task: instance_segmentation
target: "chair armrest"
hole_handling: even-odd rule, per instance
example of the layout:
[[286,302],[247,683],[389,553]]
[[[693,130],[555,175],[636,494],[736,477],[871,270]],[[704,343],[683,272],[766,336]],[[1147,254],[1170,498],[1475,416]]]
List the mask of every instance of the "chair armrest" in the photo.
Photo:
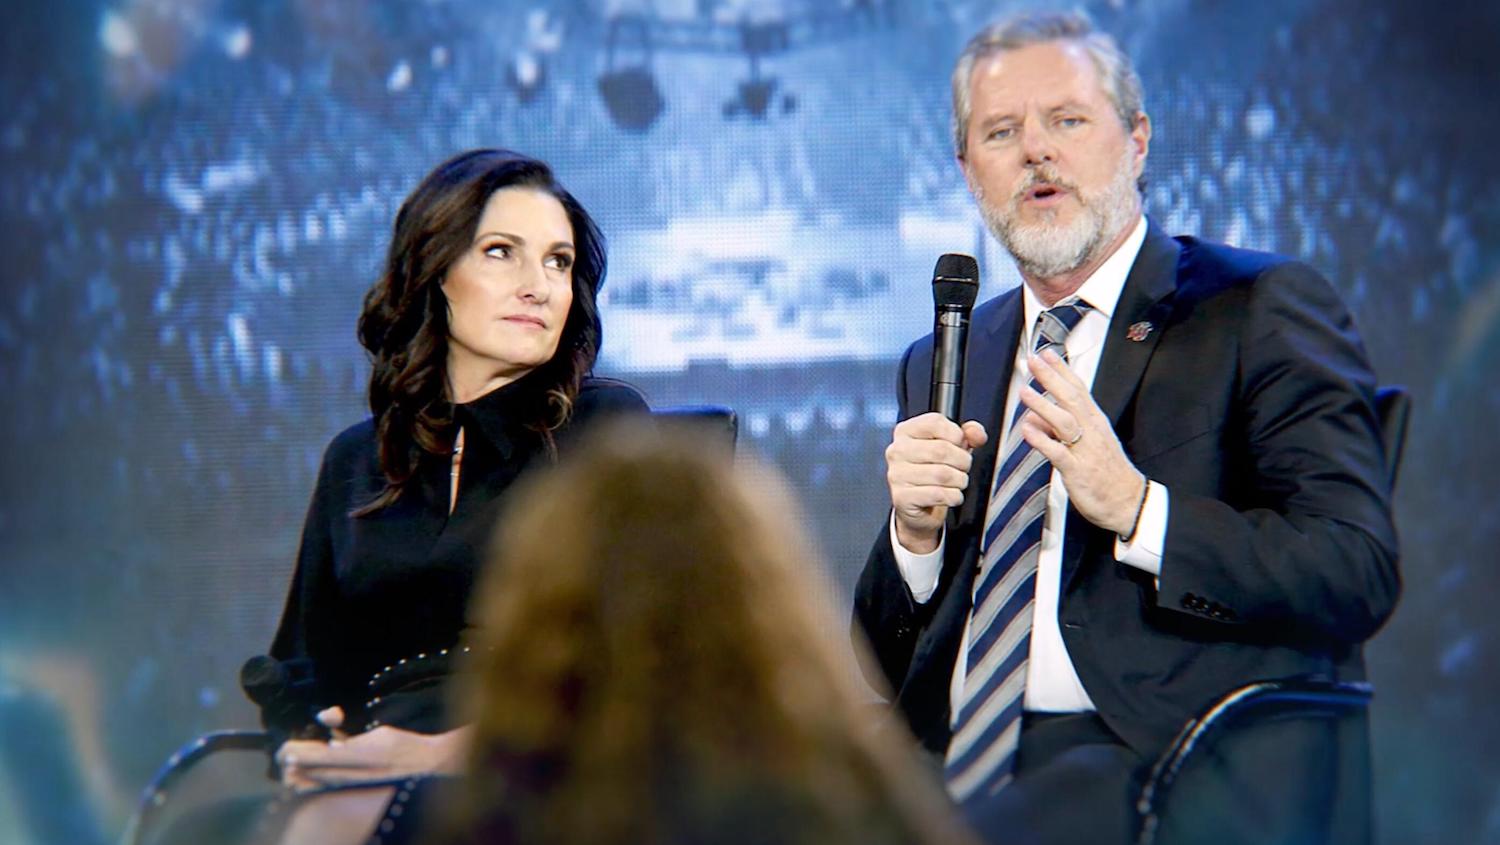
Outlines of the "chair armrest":
[[271,734],[263,731],[226,730],[208,733],[183,746],[162,765],[146,788],[121,840],[122,845],[140,845],[160,809],[166,804],[171,791],[189,771],[209,755],[222,751],[248,751],[270,753],[273,740]]
[[1373,695],[1373,686],[1364,682],[1341,682],[1304,678],[1289,678],[1250,683],[1230,691],[1185,725],[1156,762],[1138,797],[1136,808],[1140,819],[1139,845],[1150,845],[1155,842],[1162,808],[1178,775],[1199,749],[1209,744],[1212,737],[1234,723],[1269,710],[1277,715],[1287,714],[1315,716],[1330,716],[1366,707]]

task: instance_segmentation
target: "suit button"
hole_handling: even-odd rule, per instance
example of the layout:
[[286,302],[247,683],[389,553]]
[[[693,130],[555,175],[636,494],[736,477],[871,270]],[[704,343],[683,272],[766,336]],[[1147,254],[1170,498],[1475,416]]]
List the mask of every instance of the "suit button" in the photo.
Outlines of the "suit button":
[[1188,609],[1196,609],[1197,597],[1191,593],[1185,593],[1180,600],[1181,604]]

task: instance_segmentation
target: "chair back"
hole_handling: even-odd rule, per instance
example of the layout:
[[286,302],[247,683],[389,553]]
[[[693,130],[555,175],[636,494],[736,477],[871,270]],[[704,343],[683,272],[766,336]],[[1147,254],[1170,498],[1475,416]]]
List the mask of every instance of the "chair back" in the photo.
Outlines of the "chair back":
[[707,438],[710,442],[722,447],[728,455],[733,456],[737,443],[738,421],[736,412],[727,406],[706,404],[668,406],[652,410],[657,421]]
[[[1368,683],[1305,678],[1285,678],[1251,683],[1233,690],[1186,725],[1151,770],[1137,799],[1138,845],[1156,845],[1163,837],[1164,812],[1173,805],[1167,798],[1188,766],[1231,756],[1234,741],[1252,742],[1255,728],[1282,720],[1298,720],[1311,726],[1321,723],[1330,731],[1332,749],[1325,785],[1329,789],[1326,841],[1334,843],[1367,843],[1373,840],[1373,823],[1367,707],[1374,690]],[[1389,483],[1394,490],[1403,456],[1412,407],[1409,391],[1400,385],[1378,388],[1375,401]],[[1176,803],[1192,803],[1189,798]]]

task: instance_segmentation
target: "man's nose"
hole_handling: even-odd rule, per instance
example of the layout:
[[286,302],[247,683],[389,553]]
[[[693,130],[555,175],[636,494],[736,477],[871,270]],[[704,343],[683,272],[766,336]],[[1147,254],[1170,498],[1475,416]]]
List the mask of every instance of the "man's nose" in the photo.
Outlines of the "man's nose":
[[1047,128],[1039,123],[1030,123],[1022,128],[1022,148],[1025,165],[1032,166],[1054,162],[1057,154],[1056,146],[1051,133]]

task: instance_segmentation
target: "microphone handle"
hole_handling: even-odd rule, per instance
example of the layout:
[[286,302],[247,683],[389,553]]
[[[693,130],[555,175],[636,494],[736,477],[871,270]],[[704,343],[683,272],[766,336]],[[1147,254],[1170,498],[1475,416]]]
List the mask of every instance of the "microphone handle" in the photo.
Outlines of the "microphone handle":
[[967,331],[970,317],[966,311],[958,309],[940,309],[936,316],[934,334],[934,350],[930,397],[930,409],[942,414],[949,419],[958,422],[966,360]]

